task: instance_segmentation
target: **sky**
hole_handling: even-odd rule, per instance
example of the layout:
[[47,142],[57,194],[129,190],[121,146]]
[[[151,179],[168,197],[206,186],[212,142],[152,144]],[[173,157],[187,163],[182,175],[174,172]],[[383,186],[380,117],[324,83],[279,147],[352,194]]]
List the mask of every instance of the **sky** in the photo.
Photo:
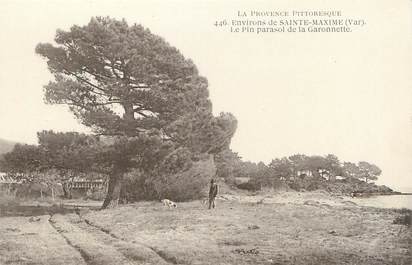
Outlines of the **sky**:
[[[412,68],[412,2],[408,0],[354,0],[340,1],[336,0],[288,1],[116,1],[100,0],[44,1],[0,0],[0,44],[0,138],[32,144],[36,143],[36,132],[46,129],[61,131],[87,131],[64,106],[46,105],[43,101],[43,86],[52,79],[44,60],[34,53],[34,48],[40,42],[52,42],[57,29],[68,30],[71,25],[86,25],[92,16],[109,16],[119,19],[125,18],[129,24],[138,23],[148,28],[154,33],[163,37],[197,65],[201,74],[208,79],[210,95],[215,115],[222,111],[233,113],[238,120],[238,128],[230,147],[245,160],[269,162],[274,158],[300,153],[311,155],[335,154],[343,161],[369,161],[379,166],[384,171],[378,182],[397,189],[412,186],[412,76],[410,72]],[[265,34],[243,33],[230,33],[228,29],[214,26],[215,21],[236,19],[237,12],[252,10],[341,10],[345,17],[361,18],[368,22],[365,26],[350,33],[269,33]]]

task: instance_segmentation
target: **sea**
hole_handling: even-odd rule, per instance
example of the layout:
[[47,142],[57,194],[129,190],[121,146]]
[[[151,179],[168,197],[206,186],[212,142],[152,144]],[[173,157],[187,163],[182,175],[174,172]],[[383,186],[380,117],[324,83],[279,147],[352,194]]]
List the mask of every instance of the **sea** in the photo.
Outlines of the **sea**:
[[[363,197],[354,198],[351,200],[359,205],[375,207],[382,208],[398,208],[396,209],[404,208],[411,209],[412,211],[412,195],[381,195],[382,196]],[[412,194],[412,188],[402,188],[398,190],[405,193],[410,193]]]

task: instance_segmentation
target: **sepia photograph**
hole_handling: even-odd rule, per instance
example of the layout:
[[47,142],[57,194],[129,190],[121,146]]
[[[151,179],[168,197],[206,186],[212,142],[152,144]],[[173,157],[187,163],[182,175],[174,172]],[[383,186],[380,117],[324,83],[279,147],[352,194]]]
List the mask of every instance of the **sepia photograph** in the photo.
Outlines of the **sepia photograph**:
[[168,265],[412,265],[412,0],[333,0],[329,1],[209,0],[202,1],[180,0],[0,0],[0,259],[0,265]]

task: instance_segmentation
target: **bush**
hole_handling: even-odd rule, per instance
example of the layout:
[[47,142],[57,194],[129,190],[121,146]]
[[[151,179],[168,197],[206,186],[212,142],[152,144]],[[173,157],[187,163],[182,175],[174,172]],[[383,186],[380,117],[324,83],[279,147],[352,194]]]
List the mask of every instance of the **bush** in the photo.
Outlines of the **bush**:
[[214,177],[216,170],[212,155],[208,159],[197,161],[199,162],[194,162],[190,168],[172,175],[166,175],[153,179],[153,187],[159,199],[166,198],[176,201],[184,201],[198,199],[206,196],[202,192],[205,186],[207,186],[211,178]]
[[0,206],[10,206],[17,205],[19,204],[19,200],[13,195],[8,193],[2,189],[0,189]]
[[294,190],[299,191],[303,190],[312,191],[320,189],[326,190],[326,182],[319,179],[313,178],[306,178],[300,179],[300,178],[292,181],[288,181],[287,184],[290,188]]
[[121,202],[129,202],[147,200],[152,200],[157,199],[154,192],[149,183],[150,177],[148,177],[141,171],[136,169],[125,175],[123,182],[121,193]]
[[135,170],[126,175],[124,180],[121,198],[126,202],[146,200],[158,200],[166,198],[175,201],[187,201],[201,198],[205,196],[204,191],[210,180],[215,175],[216,169],[212,156],[208,156],[197,161],[193,161],[187,155],[186,150],[181,150],[181,153],[177,152],[176,156],[172,157],[171,160],[165,161],[163,166],[154,173],[149,174],[139,170]]
[[249,182],[242,183],[237,185],[237,188],[246,190],[251,191],[256,191],[261,190],[261,185],[258,183],[253,181],[249,181]]
[[396,217],[394,221],[393,220],[393,224],[398,224],[402,225],[411,226],[412,220],[412,216],[409,212],[409,214],[407,214]]

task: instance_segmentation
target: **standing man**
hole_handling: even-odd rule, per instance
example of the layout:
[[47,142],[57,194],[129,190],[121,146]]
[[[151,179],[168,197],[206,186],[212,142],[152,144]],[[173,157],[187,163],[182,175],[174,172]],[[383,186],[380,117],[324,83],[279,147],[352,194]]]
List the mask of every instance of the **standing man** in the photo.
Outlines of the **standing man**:
[[215,208],[215,198],[218,192],[218,186],[213,178],[211,181],[209,193],[209,209],[211,209],[211,207]]

